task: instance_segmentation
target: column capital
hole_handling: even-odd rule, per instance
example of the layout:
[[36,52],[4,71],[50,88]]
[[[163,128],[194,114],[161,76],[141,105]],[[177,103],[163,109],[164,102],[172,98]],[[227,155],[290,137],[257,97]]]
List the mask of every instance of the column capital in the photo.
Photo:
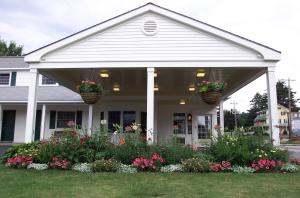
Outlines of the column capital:
[[275,66],[268,66],[267,68],[267,72],[275,72]]
[[33,73],[38,73],[38,70],[35,68],[30,68],[30,72]]

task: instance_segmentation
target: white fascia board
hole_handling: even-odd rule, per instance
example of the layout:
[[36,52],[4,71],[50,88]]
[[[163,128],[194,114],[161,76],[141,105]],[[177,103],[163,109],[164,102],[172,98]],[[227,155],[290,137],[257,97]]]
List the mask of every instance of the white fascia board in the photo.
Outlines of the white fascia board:
[[30,65],[30,68],[47,69],[71,69],[94,68],[145,68],[149,67],[160,68],[203,68],[208,67],[212,68],[213,67],[217,68],[230,67],[245,68],[249,67],[253,68],[254,67],[262,67],[275,66],[277,61],[165,61],[161,62],[155,61],[134,61],[136,62],[128,61],[129,62],[124,61],[112,62],[103,62],[96,61],[92,62],[52,62],[33,64]]
[[269,60],[280,61],[281,53],[277,51],[251,41],[241,37],[204,23],[180,14],[155,5],[150,3],[146,5],[128,12],[119,16],[106,21],[95,26],[82,31],[58,41],[54,42],[54,43],[44,47],[25,56],[25,62],[31,63],[38,62],[42,61],[42,56],[70,44],[111,27],[142,14],[149,11],[159,14],[193,27],[233,42],[240,45],[251,49],[261,54],[265,60]]

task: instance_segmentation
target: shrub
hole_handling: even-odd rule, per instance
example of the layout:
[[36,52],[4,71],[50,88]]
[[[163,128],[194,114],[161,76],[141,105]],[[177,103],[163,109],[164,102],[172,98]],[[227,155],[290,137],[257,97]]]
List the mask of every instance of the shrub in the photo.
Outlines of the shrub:
[[70,168],[70,162],[68,160],[59,158],[60,157],[53,157],[51,161],[48,164],[49,167],[55,169],[63,169],[65,170]]
[[48,169],[48,165],[46,164],[32,163],[28,165],[27,168],[28,169],[43,170],[44,170]]
[[192,158],[198,153],[190,147],[184,145],[178,144],[174,144],[176,145],[173,145],[157,147],[157,152],[160,152],[161,156],[165,159],[165,163],[166,165],[175,164],[181,163],[181,161],[187,159]]
[[155,153],[154,153],[150,159],[144,158],[145,157],[140,157],[135,159],[132,165],[139,171],[159,171],[162,165],[165,161],[162,157]]
[[185,172],[208,172],[209,170],[209,161],[204,160],[197,158],[189,158],[191,159],[186,159],[182,161],[182,165],[184,173]]
[[240,166],[233,166],[232,169],[234,173],[243,174],[247,174],[256,172],[255,171],[255,169],[251,168],[252,167]]
[[178,172],[182,172],[183,170],[183,168],[181,164],[171,165],[173,164],[169,165],[168,165],[161,167],[160,171],[164,173]]
[[98,160],[92,163],[91,168],[93,172],[116,172],[118,169],[120,165],[121,164],[117,161],[113,159],[107,159],[109,160],[101,159],[103,160]]
[[130,165],[120,164],[120,165],[117,171],[119,173],[136,173],[137,171],[138,170]]
[[10,158],[17,156],[28,156],[35,157],[38,153],[38,148],[40,143],[38,142],[34,142],[26,144],[12,145],[1,157],[1,161],[5,163],[9,157]]
[[282,161],[278,161],[266,159],[261,159],[257,161],[253,161],[251,165],[252,168],[255,169],[256,172],[263,172],[270,171],[274,170],[279,169],[284,165],[284,162]]
[[300,159],[291,159],[291,163],[293,164],[297,164],[296,165],[300,166]]
[[86,81],[82,81],[81,84],[80,84],[76,87],[79,93],[86,93],[95,92],[99,94],[102,94],[103,92],[103,88],[101,84],[97,84],[93,81],[85,80]]
[[286,172],[293,173],[298,171],[299,169],[299,167],[297,165],[289,163],[288,163],[284,165],[283,165],[280,170],[284,172]]
[[31,156],[27,156],[21,155],[23,156],[17,156],[10,158],[7,159],[6,166],[16,168],[25,168],[30,164],[33,162],[32,158]]
[[222,161],[221,163],[210,163],[209,167],[211,172],[227,172],[232,171],[231,163],[226,161]]
[[255,152],[252,152],[252,160],[266,159],[270,159],[274,160],[287,162],[288,160],[288,155],[287,151],[280,148],[271,147],[269,146],[265,146],[265,147],[260,149],[258,148],[253,151]]
[[72,167],[72,171],[73,170],[80,172],[87,173],[92,172],[91,168],[91,164],[85,163],[76,163],[78,164],[74,164]]

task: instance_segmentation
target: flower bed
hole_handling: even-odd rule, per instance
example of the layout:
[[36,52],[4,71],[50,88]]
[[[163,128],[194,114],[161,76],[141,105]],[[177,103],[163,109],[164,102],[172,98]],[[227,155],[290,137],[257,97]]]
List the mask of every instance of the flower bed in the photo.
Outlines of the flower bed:
[[300,159],[294,159],[288,162],[288,153],[284,150],[256,140],[253,136],[222,136],[217,139],[208,151],[200,151],[192,148],[194,147],[177,144],[163,145],[149,145],[140,139],[138,125],[137,128],[127,127],[125,132],[118,132],[124,140],[112,144],[110,137],[103,132],[95,133],[91,136],[77,132],[75,125],[63,133],[62,137],[58,138],[52,138],[47,141],[25,144],[14,146],[10,149],[1,157],[1,161],[9,167],[18,168],[25,168],[38,170],[55,169],[65,170],[69,169],[86,173],[93,172],[110,172],[133,173],[144,171],[159,172],[167,173],[174,172],[212,172],[216,173],[223,172],[248,173],[259,172],[294,172],[298,171],[300,163]]

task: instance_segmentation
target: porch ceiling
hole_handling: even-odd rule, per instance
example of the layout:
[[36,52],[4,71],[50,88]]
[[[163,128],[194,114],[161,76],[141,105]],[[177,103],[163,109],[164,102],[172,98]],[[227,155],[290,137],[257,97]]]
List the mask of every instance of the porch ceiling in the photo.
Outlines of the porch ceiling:
[[[157,77],[155,79],[155,85],[160,89],[154,93],[161,98],[173,97],[177,100],[176,96],[180,97],[183,96],[192,98],[193,96],[197,96],[196,91],[190,91],[189,92],[189,87],[196,87],[196,90],[199,83],[204,80],[218,80],[226,82],[227,86],[223,97],[227,97],[254,80],[260,76],[265,72],[265,68],[238,68],[233,68],[156,68]],[[62,85],[76,91],[76,87],[82,80],[91,79],[101,83],[106,91],[106,96],[146,96],[147,72],[145,68],[115,69],[62,69],[40,70],[41,73],[57,81]],[[98,75],[102,72],[109,73],[109,78],[103,78]],[[199,70],[203,71],[206,75],[203,77],[196,77],[196,75]],[[113,87],[119,87],[121,91],[117,92],[113,91]]]

